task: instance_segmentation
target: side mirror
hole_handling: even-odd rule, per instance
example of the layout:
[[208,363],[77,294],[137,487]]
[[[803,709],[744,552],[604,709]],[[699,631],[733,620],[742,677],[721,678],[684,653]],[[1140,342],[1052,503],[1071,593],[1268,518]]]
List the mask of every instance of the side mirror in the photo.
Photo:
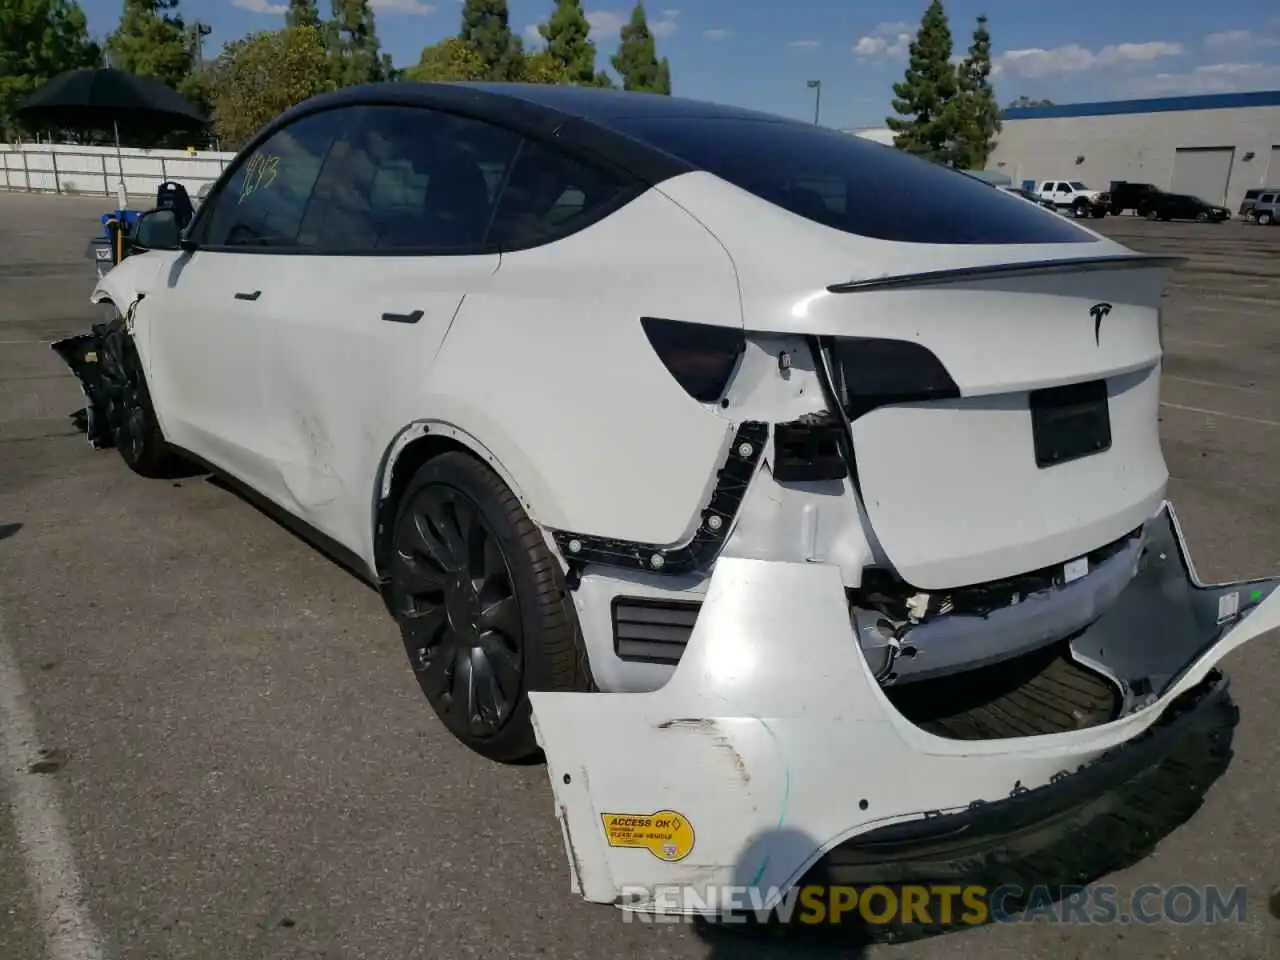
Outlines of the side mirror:
[[168,250],[176,251],[180,249],[181,233],[175,211],[168,209],[155,209],[142,214],[134,224],[130,245],[133,251]]

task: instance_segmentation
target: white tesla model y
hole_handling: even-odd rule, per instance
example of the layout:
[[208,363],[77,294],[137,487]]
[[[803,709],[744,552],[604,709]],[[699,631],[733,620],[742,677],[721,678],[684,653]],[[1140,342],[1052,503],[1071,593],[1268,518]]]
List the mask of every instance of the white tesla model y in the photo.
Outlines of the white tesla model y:
[[576,889],[588,900],[670,911],[651,895],[668,883],[710,893],[742,878],[776,893],[819,862],[851,882],[1001,878],[994,864],[1034,877],[1087,875],[1099,850],[1131,852],[1190,811],[1225,764],[1235,712],[1215,665],[1227,651],[1280,623],[1275,580],[1205,587],[1197,582],[1169,505],[1158,428],[1162,288],[1174,262],[1141,254],[965,175],[878,144],[783,118],[669,97],[557,86],[386,84],[329,93],[283,114],[242,150],[180,235],[169,210],[143,217],[127,258],[100,280],[92,299],[109,305],[111,322],[60,350],[85,381],[97,430],[141,474],[158,474],[176,452],[234,479],[319,542],[346,554],[382,591],[426,698],[453,735],[483,755],[506,762],[547,759]]

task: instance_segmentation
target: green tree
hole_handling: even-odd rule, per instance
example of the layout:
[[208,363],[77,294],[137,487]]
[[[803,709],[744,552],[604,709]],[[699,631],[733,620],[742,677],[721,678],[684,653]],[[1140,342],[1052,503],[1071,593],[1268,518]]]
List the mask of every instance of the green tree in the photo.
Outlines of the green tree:
[[12,136],[16,131],[11,115],[14,107],[55,75],[66,70],[100,65],[102,51],[89,39],[84,12],[73,0],[3,0],[0,4],[0,136]]
[[1031,98],[1025,95],[1020,95],[1006,106],[1010,108],[1043,107],[1054,106],[1053,101],[1046,99],[1037,99]]
[[377,35],[374,14],[368,0],[331,0],[332,19],[325,25],[333,78],[338,87],[381,81],[385,65]]
[[950,161],[955,132],[956,114],[953,101],[958,91],[957,71],[951,63],[952,37],[941,0],[932,0],[922,18],[920,27],[909,48],[909,60],[903,81],[894,84],[893,110],[900,116],[887,118],[886,123],[895,134],[895,147],[940,162]]
[[107,48],[113,66],[138,74],[156,78],[178,91],[189,88],[188,79],[192,71],[194,59],[193,37],[177,10],[179,0],[125,0],[122,16],[118,28],[107,40]]
[[630,20],[620,31],[620,46],[610,62],[622,80],[624,90],[667,94],[671,93],[669,65],[665,57],[659,62],[656,53],[656,42],[648,26],[643,3],[638,1],[632,12]]
[[285,15],[286,27],[319,27],[321,24],[318,6],[316,0],[289,0],[289,5]]
[[485,78],[488,66],[479,53],[456,36],[423,49],[419,63],[405,70],[406,79],[417,82],[477,81]]
[[484,81],[514,81],[519,79],[524,69],[524,50],[520,38],[511,31],[508,0],[465,0],[463,5],[460,38],[464,45],[476,53],[485,65]]
[[326,36],[321,27],[287,27],[280,30],[257,33],[228,44],[216,60],[209,75],[214,127],[225,148],[237,149],[270,120],[302,101],[334,88]]
[[569,84],[592,85],[597,84],[596,59],[596,46],[589,37],[590,27],[582,7],[581,0],[559,0],[548,22],[539,25],[538,31],[546,42],[545,54]]
[[957,75],[958,94],[953,102],[954,106],[956,134],[951,157],[953,164],[962,169],[982,169],[994,148],[996,136],[1002,128],[1000,112],[990,80],[991,70],[991,44],[987,17],[980,14],[966,59],[958,66]]

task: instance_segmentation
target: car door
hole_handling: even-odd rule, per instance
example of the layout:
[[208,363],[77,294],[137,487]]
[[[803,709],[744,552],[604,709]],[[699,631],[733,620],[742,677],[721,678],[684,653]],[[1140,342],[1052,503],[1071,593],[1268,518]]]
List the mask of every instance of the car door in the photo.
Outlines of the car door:
[[1051,181],[1042,183],[1038,192],[1040,199],[1053,203],[1055,198],[1056,182]]
[[359,555],[370,556],[372,498],[381,457],[403,426],[434,413],[420,404],[434,358],[465,296],[483,287],[498,268],[501,256],[485,242],[496,193],[520,145],[520,135],[474,120],[410,106],[356,105],[343,108],[345,123],[317,183],[298,236],[308,248],[285,309],[273,311],[266,332],[263,422],[287,506],[313,527]]
[[320,113],[289,124],[243,154],[211,193],[189,235],[194,247],[174,262],[165,279],[163,315],[151,330],[156,404],[166,436],[176,445],[190,451],[274,499],[280,494],[262,414],[265,402],[262,353],[270,318],[287,307],[297,255],[296,237],[305,206],[333,137],[329,116]]

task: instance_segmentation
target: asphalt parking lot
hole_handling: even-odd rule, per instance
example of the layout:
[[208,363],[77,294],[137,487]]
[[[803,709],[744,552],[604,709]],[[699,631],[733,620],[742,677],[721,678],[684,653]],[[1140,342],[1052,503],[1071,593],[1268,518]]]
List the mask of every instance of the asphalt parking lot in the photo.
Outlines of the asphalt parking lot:
[[[108,200],[0,194],[0,724],[0,757],[24,761],[0,778],[15,816],[0,814],[0,959],[9,960],[120,958],[574,958],[762,958],[800,955],[763,937],[710,937],[689,925],[630,925],[612,908],[584,905],[573,896],[544,771],[493,766],[457,746],[420,699],[393,626],[372,591],[227,490],[205,478],[149,482],[130,473],[115,452],[94,452],[67,417],[82,405],[76,383],[47,344],[85,329],[97,314],[87,301],[94,271],[83,250]],[[1138,249],[1189,255],[1167,292],[1162,427],[1172,491],[1203,579],[1242,578],[1280,572],[1280,229],[1241,225],[1164,224],[1123,217],[1089,223]],[[1124,892],[1146,883],[1250,888],[1244,924],[1127,926],[995,925],[905,946],[857,951],[805,949],[803,955],[903,958],[1277,957],[1280,953],[1280,920],[1267,915],[1267,896],[1280,885],[1280,699],[1280,637],[1273,634],[1231,655],[1225,663],[1243,714],[1232,767],[1195,818],[1142,863],[1108,879]]]

